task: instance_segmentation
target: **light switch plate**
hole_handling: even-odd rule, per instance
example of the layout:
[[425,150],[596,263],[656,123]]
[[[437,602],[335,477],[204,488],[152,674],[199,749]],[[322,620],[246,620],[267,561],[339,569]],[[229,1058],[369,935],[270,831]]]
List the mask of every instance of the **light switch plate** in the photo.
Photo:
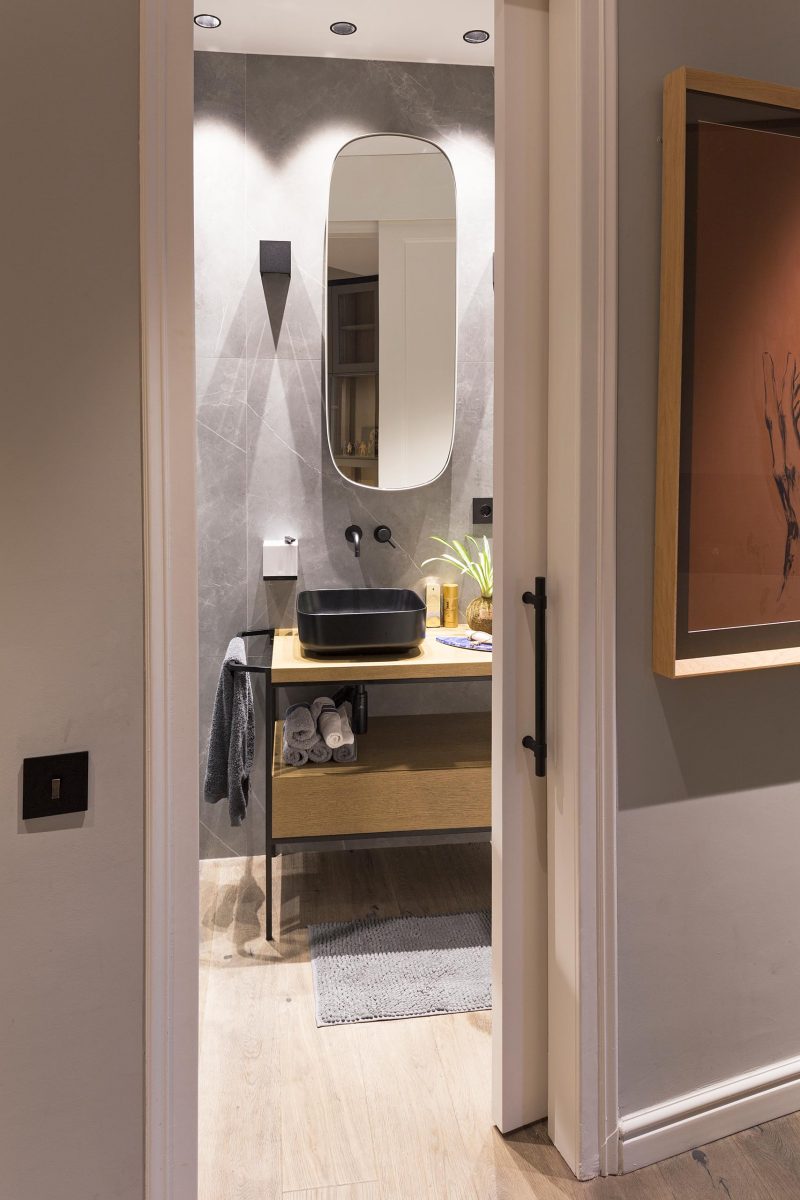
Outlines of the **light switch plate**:
[[23,820],[37,819],[42,817],[86,811],[88,807],[88,751],[27,758],[23,761],[23,782],[22,815]]

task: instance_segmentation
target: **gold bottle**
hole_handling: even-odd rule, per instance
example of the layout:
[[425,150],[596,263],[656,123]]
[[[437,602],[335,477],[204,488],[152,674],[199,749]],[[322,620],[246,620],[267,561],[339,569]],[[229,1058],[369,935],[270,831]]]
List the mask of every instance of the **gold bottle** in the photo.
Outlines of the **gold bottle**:
[[458,606],[459,584],[445,583],[442,588],[443,596],[443,626],[446,628],[457,628],[459,623],[458,616]]

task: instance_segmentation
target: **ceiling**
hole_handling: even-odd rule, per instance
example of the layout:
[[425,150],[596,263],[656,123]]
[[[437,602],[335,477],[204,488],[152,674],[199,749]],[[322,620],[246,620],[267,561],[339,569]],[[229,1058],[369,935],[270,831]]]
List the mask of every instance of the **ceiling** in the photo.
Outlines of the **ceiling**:
[[[472,45],[463,41],[465,31],[479,28],[493,34],[494,0],[407,0],[401,5],[388,0],[194,0],[194,13],[211,13],[221,18],[222,24],[216,31],[194,27],[194,45],[196,50],[418,62],[430,62],[490,66],[493,62],[493,37],[485,44]],[[329,31],[334,21],[351,21],[359,28],[353,36],[337,36]]]

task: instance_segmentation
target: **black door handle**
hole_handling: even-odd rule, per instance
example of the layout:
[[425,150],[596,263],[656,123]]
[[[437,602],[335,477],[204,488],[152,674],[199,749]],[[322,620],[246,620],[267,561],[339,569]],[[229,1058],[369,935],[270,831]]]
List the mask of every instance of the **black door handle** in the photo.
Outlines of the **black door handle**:
[[534,591],[526,591],[522,597],[523,603],[533,606],[535,615],[534,637],[535,647],[535,693],[534,736],[526,735],[522,740],[522,745],[534,754],[535,764],[535,775],[543,778],[546,774],[547,745],[546,740],[547,721],[546,716],[547,683],[546,678],[546,611],[547,607],[546,582],[545,577],[536,577]]

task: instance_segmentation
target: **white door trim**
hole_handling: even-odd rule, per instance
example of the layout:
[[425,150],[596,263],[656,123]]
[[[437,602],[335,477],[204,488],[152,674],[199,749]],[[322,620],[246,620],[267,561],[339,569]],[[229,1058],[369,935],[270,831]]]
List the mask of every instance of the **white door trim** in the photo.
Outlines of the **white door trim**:
[[621,1170],[619,1159],[617,933],[617,777],[616,678],[616,519],[618,287],[617,283],[618,185],[617,137],[618,133],[617,0],[601,0],[599,26],[597,136],[600,159],[598,195],[598,223],[601,229],[597,295],[600,310],[598,336],[599,431],[598,442],[598,560],[597,583],[598,680],[597,692],[598,811],[598,1059],[600,1099],[599,1164],[601,1175],[612,1175]]
[[146,767],[145,1121],[146,1193],[148,1200],[197,1200],[198,919],[197,640],[198,620],[195,515],[195,402],[192,162],[193,92],[192,6],[188,0],[140,0],[140,194],[143,459],[145,583]]
[[620,1171],[630,1172],[664,1159],[796,1111],[800,1106],[800,1058],[794,1058],[741,1074],[716,1084],[672,1099],[664,1103],[626,1116],[620,1120]]
[[[561,279],[550,295],[550,410],[564,419],[550,423],[550,464],[561,467],[560,430],[577,459],[571,466],[572,523],[550,533],[565,533],[548,567],[553,598],[551,646],[555,647],[550,735],[553,755],[575,764],[567,789],[548,798],[550,903],[550,1127],[557,1146],[580,1177],[617,1169],[614,828],[614,591],[615,119],[615,0],[551,0],[551,141],[551,279]],[[141,198],[143,393],[146,587],[147,873],[146,996],[147,1200],[197,1200],[197,654],[192,203],[192,10],[188,0],[141,0]]]
[[553,1141],[579,1179],[617,1171],[616,894],[615,566],[616,362],[616,0],[550,0],[550,324],[548,444],[548,590],[551,775],[548,789],[549,953],[549,1132]]

